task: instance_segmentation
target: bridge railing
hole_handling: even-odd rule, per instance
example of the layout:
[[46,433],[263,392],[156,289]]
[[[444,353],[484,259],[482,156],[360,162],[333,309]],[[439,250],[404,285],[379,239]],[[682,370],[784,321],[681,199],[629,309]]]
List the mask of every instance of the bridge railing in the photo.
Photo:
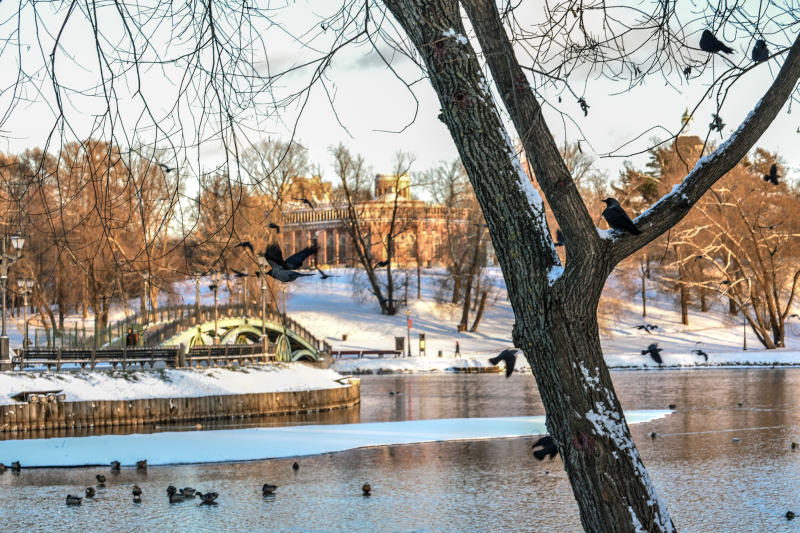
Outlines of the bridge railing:
[[267,347],[261,344],[242,344],[199,346],[186,350],[184,346],[168,347],[130,347],[99,349],[63,348],[50,348],[38,347],[21,350],[12,359],[12,368],[22,371],[26,369],[41,368],[58,371],[65,370],[89,369],[94,370],[98,365],[125,370],[132,368],[155,368],[156,364],[168,368],[207,366],[228,366],[234,363],[241,365],[245,364],[274,362],[276,358],[276,346],[270,343]]

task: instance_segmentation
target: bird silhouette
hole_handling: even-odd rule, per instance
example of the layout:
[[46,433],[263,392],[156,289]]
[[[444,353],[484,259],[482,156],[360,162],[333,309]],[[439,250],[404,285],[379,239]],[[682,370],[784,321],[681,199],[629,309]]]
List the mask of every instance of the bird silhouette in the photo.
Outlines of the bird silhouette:
[[691,66],[684,67],[683,74],[687,80],[688,82],[688,79],[691,74],[692,68]]
[[96,494],[96,490],[92,487],[87,487],[85,490],[85,496],[88,498],[93,498]]
[[725,125],[721,118],[718,114],[712,114],[712,121],[709,125],[709,129],[713,131],[714,130],[721,132]]
[[658,348],[658,344],[654,343],[648,346],[647,350],[642,350],[641,353],[643,355],[647,355],[649,354],[652,359],[659,365],[663,363],[660,352],[664,350]]
[[370,484],[365,482],[362,486],[362,492],[364,496],[370,496],[371,488]]
[[756,41],[751,53],[752,60],[757,63],[767,60],[769,56],[769,52],[765,40],[760,39]]
[[120,462],[115,460],[110,463],[110,467],[111,471],[119,471],[121,470],[121,466]]
[[81,497],[68,494],[66,498],[66,504],[69,506],[77,506],[81,505],[82,498]]
[[147,460],[145,459],[146,460],[141,460],[136,462],[136,466],[138,471],[143,471],[147,470]]
[[273,495],[278,487],[277,485],[274,485],[266,483],[262,486],[262,493],[264,496],[268,496]]
[[323,271],[317,266],[315,266],[316,269],[319,273],[322,279],[326,279],[332,277],[338,277],[328,274],[327,274]]
[[201,498],[201,505],[217,505],[216,499],[218,498],[218,493],[214,492],[205,492],[207,493],[196,492],[197,496]]
[[105,483],[106,479],[105,475],[99,474],[95,476],[98,483],[98,487],[103,487]]
[[277,224],[273,223],[269,223],[268,226],[270,228],[276,230],[276,234],[280,234],[280,226]]
[[20,473],[21,471],[21,465],[19,461],[15,461],[10,464],[10,468],[13,474],[14,473]]
[[635,326],[634,325],[635,329],[644,330],[647,332],[652,334],[652,331],[658,329],[658,326],[653,324],[641,324]]
[[300,198],[297,199],[297,200],[302,202],[307,205],[313,210],[315,209],[315,205],[308,199],[304,197]]
[[282,254],[280,247],[276,242],[267,247],[264,256],[272,269],[267,274],[276,279],[282,282],[291,282],[302,276],[312,276],[313,274],[300,273],[295,271],[311,255],[317,252],[318,248],[315,244],[298,252],[290,256],[284,260]]
[[169,485],[166,490],[168,496],[170,496],[178,492],[176,487]]
[[557,228],[556,231],[556,237],[555,246],[563,246],[565,243],[565,241],[563,233],[560,229],[561,228]]
[[708,361],[708,354],[704,351],[699,349],[695,349],[691,351],[691,352],[703,357],[706,362]]
[[173,504],[174,503],[181,503],[185,501],[185,500],[184,496],[179,493],[175,493],[169,494],[169,503]]
[[505,372],[506,378],[509,378],[512,373],[514,369],[515,364],[518,350],[516,348],[512,348],[501,351],[501,353],[494,357],[489,359],[489,362],[493,365],[498,365],[501,360],[505,363]]
[[132,492],[133,498],[134,503],[138,503],[141,502],[142,490],[138,485],[134,485],[132,488]]
[[[551,460],[558,454],[558,450],[553,439],[550,435],[545,435],[535,442],[532,447],[534,449],[533,454],[537,460],[542,461],[548,454]],[[542,449],[536,450],[537,447],[541,447]]]
[[602,201],[608,206],[601,214],[611,228],[618,230],[625,231],[634,235],[638,235],[642,233],[635,225],[616,199],[612,198],[608,198]]
[[373,264],[373,270],[375,270],[381,268],[386,267],[390,264],[390,260],[385,260],[377,262],[374,266]]
[[583,97],[578,98],[578,102],[583,112],[585,117],[588,116],[588,110],[590,106],[587,103]]
[[763,180],[769,182],[770,182],[774,185],[778,185],[778,180],[780,177],[778,174],[777,164],[772,164],[770,168],[769,174],[763,174]]
[[246,272],[238,271],[238,270],[231,268],[231,272],[233,273],[236,278],[241,278],[251,276]]
[[169,173],[175,170],[175,168],[174,167],[170,167],[165,164],[161,163],[158,163],[158,166],[162,168],[162,169],[165,173]]
[[252,245],[249,241],[243,241],[234,245],[234,248],[241,247],[247,250],[253,255],[255,255],[255,253],[254,249]]
[[733,49],[727,46],[713,35],[708,29],[703,31],[699,44],[701,49],[709,53],[714,53],[723,52],[727,54],[733,53]]
[[292,469],[295,471],[298,471],[300,467],[298,462],[294,462],[292,465]]

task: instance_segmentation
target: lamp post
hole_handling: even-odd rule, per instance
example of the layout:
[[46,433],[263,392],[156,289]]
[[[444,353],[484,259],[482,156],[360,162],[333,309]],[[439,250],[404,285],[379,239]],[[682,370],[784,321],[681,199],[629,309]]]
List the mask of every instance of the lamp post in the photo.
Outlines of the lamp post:
[[410,348],[411,345],[410,338],[411,320],[410,316],[411,314],[410,310],[406,309],[405,313],[407,318],[407,357],[411,357],[411,353]]
[[211,275],[212,284],[208,287],[213,291],[214,299],[214,344],[219,344],[218,327],[218,291],[220,280],[221,280],[220,273],[215,270]]
[[257,255],[257,264],[259,269],[261,286],[261,318],[262,326],[261,330],[262,342],[266,334],[266,302],[267,282],[265,270],[268,264],[266,258],[261,255]]
[[144,296],[143,294],[144,302],[144,309],[145,313],[144,324],[145,330],[149,323],[150,311],[149,284],[150,275],[149,272],[143,272],[142,275],[144,282]]
[[29,344],[28,329],[28,320],[27,316],[28,306],[28,295],[31,294],[34,283],[33,279],[18,279],[17,281],[18,287],[23,296],[23,320],[24,326],[23,349],[27,349]]
[[21,250],[24,245],[25,240],[22,236],[15,234],[10,237],[11,246],[15,251],[15,255],[10,255],[6,253],[6,237],[2,238],[2,255],[0,255],[0,287],[2,290],[2,327],[0,335],[0,367],[5,368],[10,366],[10,353],[9,340],[6,331],[6,296],[8,276],[8,272],[11,265],[19,259]]
[[195,285],[195,319],[199,324],[200,320],[200,283],[203,273],[195,271],[192,275],[193,280]]

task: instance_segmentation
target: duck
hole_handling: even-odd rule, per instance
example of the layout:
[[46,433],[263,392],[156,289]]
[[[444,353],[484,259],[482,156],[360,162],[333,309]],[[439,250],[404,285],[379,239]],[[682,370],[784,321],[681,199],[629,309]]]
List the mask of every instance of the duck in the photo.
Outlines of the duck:
[[142,471],[147,470],[147,460],[145,459],[146,460],[141,460],[136,462],[136,464],[137,470]]
[[77,506],[81,505],[82,498],[81,497],[68,494],[66,498],[66,504],[69,506]]
[[185,500],[184,496],[179,493],[173,493],[169,495],[169,503],[181,503],[185,501]]
[[262,494],[265,496],[274,495],[276,489],[278,488],[277,485],[273,485],[268,483],[265,483],[262,487]]
[[142,490],[138,485],[134,485],[132,488],[132,493],[134,497],[140,497],[142,494]]
[[176,487],[169,485],[166,490],[168,496],[170,496],[176,493],[177,491]]
[[298,471],[300,467],[298,462],[294,462],[292,465],[292,469],[295,471]]
[[12,471],[12,472],[19,473],[21,470],[21,466],[19,461],[15,461],[10,464],[10,467]]
[[113,471],[120,471],[121,469],[121,464],[120,462],[115,460],[110,463],[110,470]]
[[187,487],[180,489],[180,493],[186,498],[194,498],[196,493],[196,490],[190,487]]
[[93,498],[96,494],[96,492],[94,488],[92,487],[87,487],[85,490],[85,494],[87,498]]
[[371,488],[370,484],[366,481],[362,486],[362,492],[364,496],[370,496]]
[[6,465],[2,463],[0,463],[0,474],[5,473],[5,472],[7,469]]
[[214,492],[208,492],[204,493],[199,492],[195,493],[202,499],[201,505],[217,505],[216,499],[218,498],[218,493]]
[[98,483],[97,486],[100,487],[104,487],[106,479],[105,475],[100,474],[98,474],[95,476]]

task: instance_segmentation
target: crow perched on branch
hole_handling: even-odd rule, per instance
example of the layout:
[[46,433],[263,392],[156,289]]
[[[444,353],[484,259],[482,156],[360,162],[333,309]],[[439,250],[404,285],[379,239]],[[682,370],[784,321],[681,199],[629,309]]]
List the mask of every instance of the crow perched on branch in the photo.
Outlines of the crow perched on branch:
[[730,55],[734,50],[726,45],[718,39],[708,30],[703,30],[699,44],[701,49],[709,53],[714,53],[723,52]]
[[642,233],[635,225],[616,199],[612,198],[608,198],[602,201],[608,206],[602,213],[602,215],[612,229],[615,229],[628,232],[634,235],[638,235]]
[[767,60],[769,56],[769,52],[765,40],[758,39],[756,42],[752,50],[751,55],[753,61],[757,63]]

